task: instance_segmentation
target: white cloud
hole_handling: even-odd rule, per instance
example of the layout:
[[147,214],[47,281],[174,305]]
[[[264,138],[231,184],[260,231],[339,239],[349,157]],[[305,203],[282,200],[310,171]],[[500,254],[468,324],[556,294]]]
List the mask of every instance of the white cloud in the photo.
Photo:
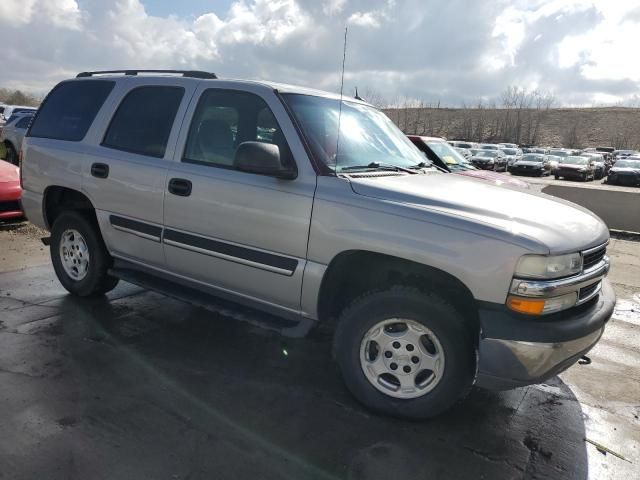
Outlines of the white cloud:
[[75,0],[2,0],[0,3],[0,24],[13,24],[24,25],[32,22],[37,23],[49,23],[57,27],[72,29],[79,29],[81,24],[81,13],[78,5]]
[[329,16],[334,15],[339,13],[343,10],[347,0],[324,0],[322,8],[324,14]]
[[[432,101],[440,98],[447,104],[497,96],[508,85],[532,86],[555,91],[558,98],[572,104],[591,103],[596,100],[632,98],[640,85],[640,63],[635,61],[636,32],[640,19],[637,0],[494,0],[490,2],[471,2],[467,0],[321,0],[234,0],[226,12],[218,11],[196,16],[151,16],[144,7],[144,0],[0,0],[0,21],[4,38],[0,53],[0,86],[25,88],[45,93],[54,83],[83,70],[141,67],[202,69],[237,78],[264,78],[334,90],[338,89],[344,25],[350,26],[345,90],[377,90],[389,98],[404,96]],[[188,0],[181,0],[180,7],[184,10]]]

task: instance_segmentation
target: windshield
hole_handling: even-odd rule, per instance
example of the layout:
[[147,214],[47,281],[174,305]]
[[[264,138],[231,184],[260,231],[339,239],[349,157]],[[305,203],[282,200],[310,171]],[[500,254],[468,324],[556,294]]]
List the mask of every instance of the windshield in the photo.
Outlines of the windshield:
[[517,149],[511,148],[503,148],[502,150],[505,154],[510,155],[515,155],[518,153]]
[[640,168],[640,160],[620,160],[615,163],[615,167],[618,168]]
[[544,158],[544,156],[543,155],[535,154],[527,154],[522,157],[521,161],[534,162],[543,162]]
[[587,164],[589,160],[588,159],[584,157],[574,156],[569,156],[564,159],[563,159],[562,163],[567,164],[585,165]]
[[493,145],[482,145],[480,148],[484,150],[497,150],[498,148],[497,146]]
[[454,169],[461,166],[466,163],[465,159],[460,153],[445,142],[431,141],[426,141],[428,146],[449,168]]
[[370,106],[347,101],[342,102],[339,140],[337,135],[340,101],[328,98],[297,94],[284,94],[283,96],[295,115],[316,158],[322,161],[332,170],[338,172],[349,167],[366,166],[375,163],[404,167],[411,167],[425,162],[424,156],[384,113]]
[[561,157],[565,157],[569,155],[569,152],[568,152],[564,150],[552,150],[548,153],[551,155]]

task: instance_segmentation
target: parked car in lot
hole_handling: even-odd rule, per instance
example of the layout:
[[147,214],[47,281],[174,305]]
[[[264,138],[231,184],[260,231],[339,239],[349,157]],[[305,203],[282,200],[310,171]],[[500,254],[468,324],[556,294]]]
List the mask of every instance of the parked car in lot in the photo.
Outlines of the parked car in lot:
[[52,232],[49,241],[54,270],[61,284],[74,296],[102,296],[122,279],[199,304],[209,304],[220,296],[272,314],[260,316],[287,335],[301,336],[320,321],[333,328],[333,353],[345,382],[356,398],[374,411],[411,418],[430,417],[448,409],[475,385],[498,390],[542,382],[568,368],[597,343],[615,306],[615,294],[607,281],[609,232],[607,226],[590,211],[549,197],[491,185],[436,170],[384,113],[363,102],[315,90],[265,82],[224,80],[203,72],[158,72],[153,75],[127,71],[127,75],[88,72],[54,86],[36,115],[23,144],[23,205],[31,222]]
[[519,148],[517,144],[511,143],[499,143],[498,146],[498,148],[503,150],[503,152],[505,148],[510,149],[517,149]]
[[36,112],[37,108],[35,107],[23,106],[9,105],[5,105],[2,110],[2,112],[0,115],[0,125],[4,125],[14,114],[21,113],[30,113],[32,114]]
[[14,114],[11,118],[9,124],[5,125],[0,134],[0,141],[4,144],[6,152],[5,160],[15,165],[18,165],[18,152],[20,151],[23,139],[33,117],[33,114]]
[[523,154],[522,150],[518,148],[504,147],[502,150],[506,157],[507,163],[507,172],[511,166],[518,160],[522,158]]
[[506,171],[507,169],[507,159],[503,152],[499,150],[483,149],[470,158],[471,163],[476,167],[483,170]]
[[463,157],[443,139],[438,137],[430,137],[409,135],[408,137],[415,146],[437,167],[444,171],[489,182],[495,185],[528,189],[530,184],[514,178],[490,171],[480,170],[475,167]]
[[595,172],[593,162],[588,158],[581,156],[573,156],[573,155],[564,158],[559,165],[554,174],[555,179],[564,178],[585,181],[594,180]]
[[606,171],[605,173],[606,168],[605,161],[603,154],[597,153],[583,153],[579,155],[589,159],[592,163],[594,170],[594,179],[597,180],[604,178]]
[[16,166],[4,161],[0,161],[0,221],[19,218],[23,217],[22,207],[20,202],[21,198],[22,190],[20,186],[19,174],[19,170]]
[[546,155],[538,154],[525,154],[522,158],[518,160],[511,166],[510,171],[512,175],[519,175],[540,176],[551,175],[551,163]]
[[640,158],[635,159],[631,158],[618,160],[615,164],[609,171],[606,179],[606,183],[614,185],[640,186]]

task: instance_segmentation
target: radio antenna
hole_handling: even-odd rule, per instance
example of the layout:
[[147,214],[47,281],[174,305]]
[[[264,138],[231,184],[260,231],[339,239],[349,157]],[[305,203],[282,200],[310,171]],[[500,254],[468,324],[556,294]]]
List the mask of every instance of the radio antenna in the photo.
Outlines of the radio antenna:
[[337,174],[338,164],[339,152],[341,120],[343,97],[344,77],[346,56],[348,27],[345,27],[344,38],[343,52],[342,67],[341,79],[340,92],[340,97],[339,110],[338,123],[336,145],[336,155],[335,170]]

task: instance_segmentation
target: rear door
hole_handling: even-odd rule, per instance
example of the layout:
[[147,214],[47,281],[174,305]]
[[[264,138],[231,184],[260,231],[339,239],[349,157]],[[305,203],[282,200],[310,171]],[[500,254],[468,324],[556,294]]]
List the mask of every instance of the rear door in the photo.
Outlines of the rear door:
[[114,256],[156,267],[165,267],[164,256],[161,244],[164,188],[165,179],[183,117],[198,82],[187,79],[167,77],[149,78],[139,78],[123,79],[119,82],[108,112],[103,117],[94,139],[96,145],[87,152],[88,160],[84,162],[83,187],[95,205],[104,239],[110,251]]
[[[300,299],[316,176],[294,127],[276,94],[269,89],[247,86],[247,91],[226,89],[223,82],[215,81],[216,88],[204,87],[196,94],[179,140],[175,161],[170,168],[165,187],[165,224],[164,241],[167,264],[170,271],[223,291],[293,311],[300,310]],[[232,166],[237,146],[244,141],[259,141],[276,144],[286,162],[298,171],[297,179],[287,180],[239,171]]]

